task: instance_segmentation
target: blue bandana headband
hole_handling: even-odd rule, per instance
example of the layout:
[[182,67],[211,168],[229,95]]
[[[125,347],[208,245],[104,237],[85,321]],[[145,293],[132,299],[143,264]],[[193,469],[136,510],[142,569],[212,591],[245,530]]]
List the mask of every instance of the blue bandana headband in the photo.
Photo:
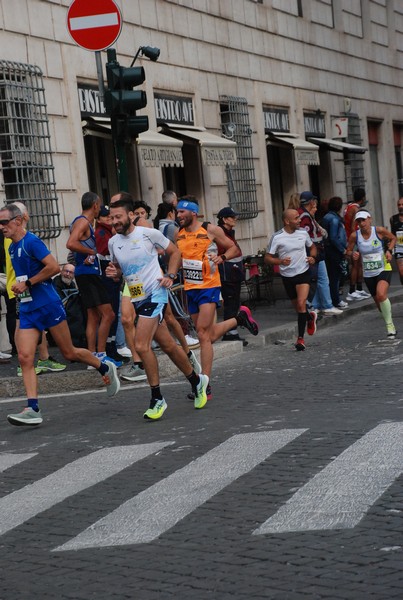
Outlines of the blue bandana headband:
[[181,209],[188,210],[197,214],[198,214],[199,210],[199,206],[195,203],[190,201],[182,200],[180,200],[177,205],[176,209]]

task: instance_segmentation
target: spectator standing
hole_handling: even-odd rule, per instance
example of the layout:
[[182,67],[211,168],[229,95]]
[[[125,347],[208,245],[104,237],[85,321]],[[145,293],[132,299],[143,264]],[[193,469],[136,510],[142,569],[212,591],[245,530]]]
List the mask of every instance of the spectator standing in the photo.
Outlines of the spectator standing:
[[400,281],[403,286],[403,196],[397,202],[398,213],[394,215],[390,218],[390,224],[392,233],[396,236],[397,240],[396,245],[394,250],[394,254],[399,273]]
[[[224,302],[223,315],[224,321],[237,316],[241,303],[241,289],[242,283],[245,279],[242,251],[238,243],[235,238],[235,227],[238,215],[230,206],[221,209],[217,215],[218,225],[223,231],[226,237],[234,243],[238,250],[238,254],[233,258],[227,260],[218,266],[220,275],[221,285],[221,294]],[[245,347],[248,343],[246,340],[240,337],[236,326],[233,329],[224,334],[222,341],[242,341]],[[225,250],[218,242],[217,247],[218,255],[225,254]]]
[[102,282],[99,262],[97,258],[97,253],[94,229],[92,225],[100,212],[101,202],[96,193],[86,191],[81,198],[82,214],[75,218],[70,227],[70,236],[66,245],[68,249],[74,252],[76,267],[75,275],[78,288],[80,292],[83,304],[87,312],[87,319],[86,334],[88,349],[95,355],[103,361],[106,357],[106,344],[110,328],[115,318],[108,293]]
[[67,263],[62,268],[60,274],[53,278],[52,282],[58,294],[62,301],[69,297],[73,293],[78,293],[77,287],[74,280],[75,270],[74,265]]
[[342,261],[344,260],[347,244],[347,238],[343,218],[339,215],[344,201],[339,197],[331,197],[328,203],[329,210],[322,219],[321,223],[326,230],[328,235],[325,241],[325,258],[329,281],[330,293],[333,305],[337,308],[343,309],[348,307],[348,303],[341,300],[339,292],[342,272]]
[[312,273],[316,279],[316,289],[312,301],[313,308],[317,311],[321,311],[324,315],[329,316],[341,314],[342,310],[333,306],[329,286],[329,280],[326,267],[325,258],[324,238],[328,233],[318,224],[314,217],[317,210],[317,199],[309,190],[301,193],[300,198],[301,208],[299,209],[300,219],[300,227],[306,230],[315,245],[317,250],[316,263]]

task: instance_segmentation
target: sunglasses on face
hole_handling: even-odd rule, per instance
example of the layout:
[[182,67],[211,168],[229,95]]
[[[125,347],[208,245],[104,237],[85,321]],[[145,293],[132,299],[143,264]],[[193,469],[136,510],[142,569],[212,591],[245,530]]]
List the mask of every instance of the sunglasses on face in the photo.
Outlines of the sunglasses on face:
[[0,224],[1,226],[5,226],[9,224],[10,222],[11,221],[17,218],[17,216],[16,216],[9,219],[4,219],[0,220]]

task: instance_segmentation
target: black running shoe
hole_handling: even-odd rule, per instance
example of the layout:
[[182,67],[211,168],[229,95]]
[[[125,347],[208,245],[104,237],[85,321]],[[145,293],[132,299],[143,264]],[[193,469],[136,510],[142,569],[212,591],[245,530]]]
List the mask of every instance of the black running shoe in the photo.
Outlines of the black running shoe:
[[249,308],[245,306],[240,306],[240,310],[237,317],[238,324],[243,327],[247,328],[250,332],[254,336],[258,335],[259,329],[257,322],[253,318],[251,312]]

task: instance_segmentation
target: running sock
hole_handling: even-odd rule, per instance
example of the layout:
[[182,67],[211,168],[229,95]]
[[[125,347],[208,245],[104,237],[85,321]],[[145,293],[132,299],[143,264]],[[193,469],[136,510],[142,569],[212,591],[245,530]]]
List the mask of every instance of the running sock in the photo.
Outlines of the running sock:
[[350,283],[349,289],[349,293],[352,294],[356,291],[356,287],[355,285],[351,285]]
[[35,399],[29,398],[28,399],[28,407],[29,407],[34,410],[34,411],[39,412],[38,399],[34,398]]
[[162,395],[160,390],[160,386],[156,386],[151,386],[151,396],[150,404],[149,408],[153,409],[157,401],[162,399]]
[[103,362],[101,362],[101,363],[98,369],[97,369],[102,376],[103,376],[107,373],[109,368],[107,363]]
[[403,286],[403,275],[401,275],[400,278],[400,282]]
[[144,370],[144,366],[142,362],[141,361],[140,362],[136,362],[132,363],[136,366],[137,366],[143,370]]
[[192,372],[187,378],[192,387],[192,392],[195,393],[196,393],[196,389],[198,384],[199,384],[200,379],[198,375],[196,374],[194,370],[192,370]]
[[357,291],[362,291],[363,288],[362,287],[363,283],[362,285],[362,282],[357,282]]
[[299,337],[303,338],[304,336],[306,326],[307,318],[307,313],[305,312],[303,313],[298,313],[298,337]]
[[382,302],[380,302],[380,309],[386,325],[394,323],[392,321],[392,309],[391,304],[389,299],[387,299]]

